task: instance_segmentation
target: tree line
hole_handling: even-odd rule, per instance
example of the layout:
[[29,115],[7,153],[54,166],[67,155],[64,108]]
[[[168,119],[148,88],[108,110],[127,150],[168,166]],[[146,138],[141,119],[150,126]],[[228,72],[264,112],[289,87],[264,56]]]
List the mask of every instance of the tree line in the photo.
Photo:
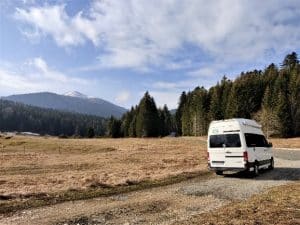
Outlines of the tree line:
[[263,129],[267,136],[290,137],[300,135],[300,66],[297,54],[294,52],[285,57],[279,68],[273,62],[264,71],[258,70],[243,72],[233,81],[224,76],[221,81],[207,90],[203,87],[196,87],[193,91],[187,92],[182,92],[175,116],[172,116],[166,106],[161,109],[157,109],[154,100],[147,92],[137,106],[133,107],[119,120],[112,117],[109,121],[108,126],[108,134],[112,137],[153,137],[169,135],[171,132],[175,132],[179,135],[188,136],[197,136],[206,135],[210,121],[215,120],[221,120],[231,118],[243,118],[254,119],[263,125]]
[[120,137],[149,137],[166,136],[170,134],[171,132],[176,130],[174,119],[166,105],[162,108],[157,108],[154,99],[146,92],[140,102],[137,106],[133,107],[126,113],[125,113],[121,119],[117,119],[113,117],[111,117],[108,123],[108,135],[115,138]]
[[233,81],[229,80],[224,76],[222,80],[208,90],[203,87],[198,87],[189,93],[183,92],[180,97],[179,104],[176,115],[177,132],[181,135],[202,135],[207,133],[209,122],[213,120],[219,120],[231,118],[247,118],[257,120],[263,127],[263,129],[267,136],[291,137],[300,135],[300,66],[297,54],[294,52],[285,57],[279,68],[273,63],[268,66],[264,71],[258,70],[243,72]]
[[106,119],[97,116],[93,116],[76,113],[64,112],[56,110],[36,107],[10,101],[0,99],[0,131],[17,132],[22,132],[27,131],[41,134],[42,135],[67,136],[75,136],[88,137],[101,136],[105,135],[107,123]]

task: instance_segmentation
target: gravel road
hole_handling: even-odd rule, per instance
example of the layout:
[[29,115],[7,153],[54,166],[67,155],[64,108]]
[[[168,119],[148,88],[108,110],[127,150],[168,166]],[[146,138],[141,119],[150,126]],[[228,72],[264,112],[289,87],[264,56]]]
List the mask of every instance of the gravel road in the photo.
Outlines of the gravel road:
[[274,151],[274,156],[277,158],[285,159],[295,161],[300,160],[300,149],[293,149],[289,150],[283,149],[277,149],[275,150]]
[[83,201],[67,202],[61,204],[23,211],[16,214],[10,217],[0,218],[0,224],[69,224],[125,224],[170,224],[176,221],[185,220],[194,215],[212,210],[234,201],[247,199],[251,196],[265,191],[269,188],[291,182],[300,180],[300,151],[278,150],[274,150],[275,160],[275,169],[272,171],[263,171],[258,178],[248,178],[243,174],[231,174],[218,177],[214,175],[208,179],[198,178],[172,185],[139,191],[109,197],[93,199]]

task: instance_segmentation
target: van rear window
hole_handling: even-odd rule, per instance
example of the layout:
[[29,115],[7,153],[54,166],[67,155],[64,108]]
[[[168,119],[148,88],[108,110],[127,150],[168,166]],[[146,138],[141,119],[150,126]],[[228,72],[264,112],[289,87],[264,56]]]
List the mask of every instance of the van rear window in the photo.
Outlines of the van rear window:
[[210,148],[214,148],[231,147],[241,147],[241,143],[239,134],[224,134],[220,135],[211,135],[209,138],[209,144]]

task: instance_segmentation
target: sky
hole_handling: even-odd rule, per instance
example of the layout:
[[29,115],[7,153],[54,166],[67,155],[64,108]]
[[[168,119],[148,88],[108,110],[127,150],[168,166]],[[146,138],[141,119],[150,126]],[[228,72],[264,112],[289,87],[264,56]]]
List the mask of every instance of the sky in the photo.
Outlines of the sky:
[[266,68],[272,62],[279,66],[286,54],[294,51],[300,54],[300,0],[274,0],[270,1],[252,0],[210,0],[90,0],[59,0],[55,1],[21,0],[0,0],[0,96],[16,94],[48,91],[60,94],[71,91],[78,91],[89,96],[99,97],[127,108],[137,104],[145,92],[149,91],[159,107],[167,104],[170,109],[176,108],[181,91],[189,91],[198,86],[211,87],[225,75],[232,80],[243,71]]

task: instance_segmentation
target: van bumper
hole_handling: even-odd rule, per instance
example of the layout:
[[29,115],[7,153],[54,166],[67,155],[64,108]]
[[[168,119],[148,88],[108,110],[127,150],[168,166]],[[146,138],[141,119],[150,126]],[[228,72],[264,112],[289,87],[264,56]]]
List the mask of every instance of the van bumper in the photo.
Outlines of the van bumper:
[[210,167],[209,165],[209,170],[216,171],[238,171],[236,172],[240,171],[244,171],[248,169],[245,167]]
[[233,171],[238,172],[248,170],[249,166],[248,168],[248,165],[243,166],[245,167],[222,167],[214,166],[210,166],[210,165],[209,163],[208,168],[209,170],[216,171]]

